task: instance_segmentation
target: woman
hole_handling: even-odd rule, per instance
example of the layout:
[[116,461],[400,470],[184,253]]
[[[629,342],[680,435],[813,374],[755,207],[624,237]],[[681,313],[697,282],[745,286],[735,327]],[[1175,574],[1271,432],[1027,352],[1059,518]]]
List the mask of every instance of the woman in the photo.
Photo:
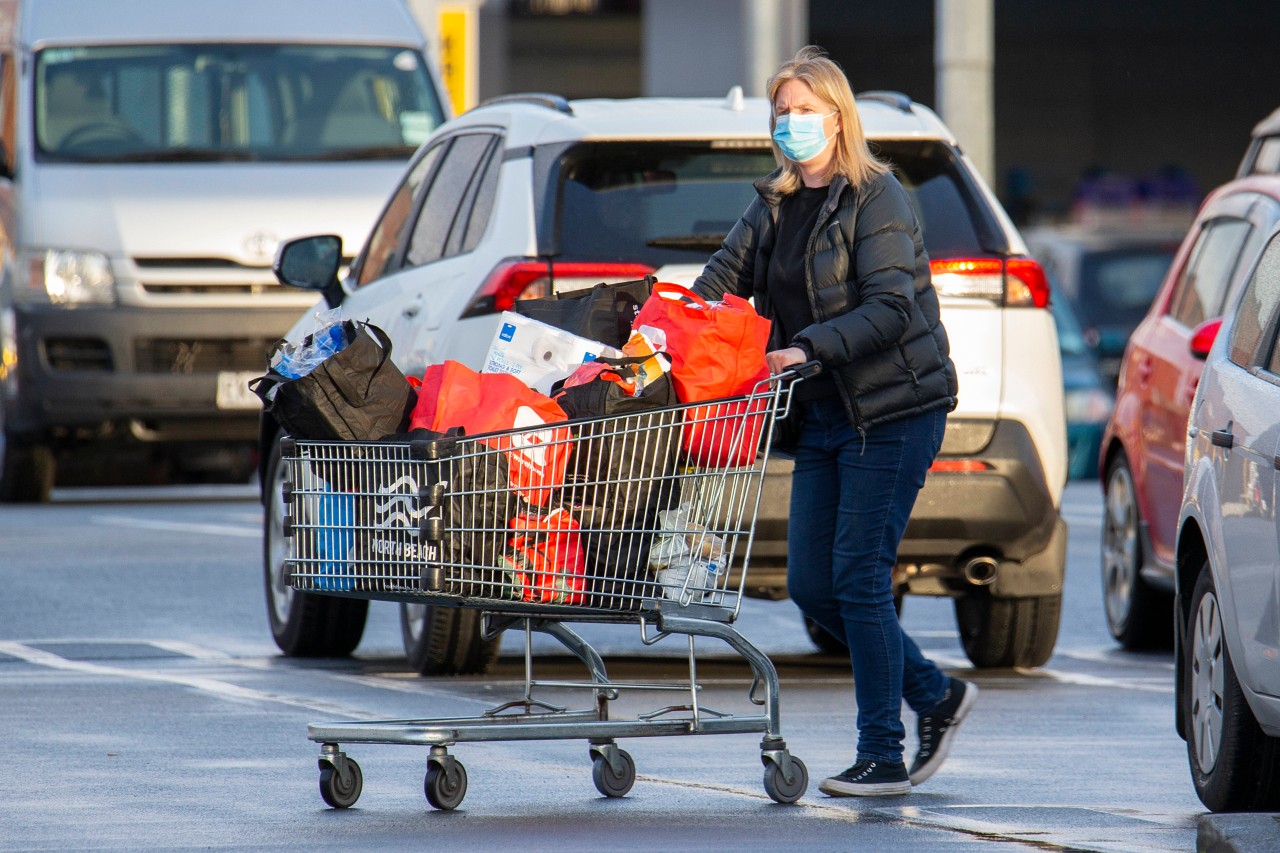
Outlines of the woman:
[[[801,421],[798,437],[786,448],[795,458],[790,515],[788,589],[801,611],[850,647],[857,704],[858,745],[854,765],[819,786],[832,796],[903,795],[932,775],[945,758],[956,729],[974,704],[977,686],[943,674],[901,629],[894,607],[891,574],[910,511],[942,441],[946,415],[956,404],[957,382],[918,224],[900,182],[868,150],[850,86],[840,68],[816,47],[805,47],[769,80],[772,135],[780,168],[756,184],[757,196],[693,285],[708,300],[728,292],[754,297],[757,310],[774,321],[768,363],[774,373],[813,359],[821,363],[823,374],[795,386]],[[919,749],[909,772],[903,761],[902,699],[918,714]]]

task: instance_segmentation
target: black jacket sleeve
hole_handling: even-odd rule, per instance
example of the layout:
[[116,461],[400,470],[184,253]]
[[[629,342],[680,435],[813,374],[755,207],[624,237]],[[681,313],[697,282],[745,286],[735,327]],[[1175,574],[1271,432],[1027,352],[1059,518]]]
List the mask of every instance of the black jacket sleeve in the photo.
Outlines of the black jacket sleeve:
[[758,225],[767,213],[763,200],[756,197],[726,237],[721,246],[709,260],[700,276],[695,280],[692,289],[705,299],[716,300],[728,292],[746,299],[750,297],[753,286],[756,252],[760,235]]
[[839,367],[898,344],[909,327],[915,287],[915,248],[912,234],[915,220],[905,190],[890,174],[863,188],[850,254],[855,272],[858,303],[851,310],[803,329],[793,337],[827,367]]

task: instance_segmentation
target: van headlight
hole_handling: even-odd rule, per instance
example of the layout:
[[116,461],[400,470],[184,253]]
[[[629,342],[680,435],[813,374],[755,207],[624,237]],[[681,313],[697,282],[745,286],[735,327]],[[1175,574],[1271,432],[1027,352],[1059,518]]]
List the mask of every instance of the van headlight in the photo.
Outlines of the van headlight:
[[65,305],[92,304],[109,304],[115,300],[114,280],[109,259],[103,253],[68,250],[49,249],[29,255],[27,283],[30,295],[36,298],[43,296],[52,304]]

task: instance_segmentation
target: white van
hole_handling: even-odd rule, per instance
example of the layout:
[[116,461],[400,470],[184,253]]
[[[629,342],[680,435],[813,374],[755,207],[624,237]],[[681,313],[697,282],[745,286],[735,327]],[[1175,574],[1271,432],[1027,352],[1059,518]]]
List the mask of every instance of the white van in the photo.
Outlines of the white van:
[[401,0],[221,0],[205,3],[164,0],[0,0],[0,500],[44,500],[54,483],[55,459],[149,444],[190,457],[221,446],[248,446],[258,435],[259,405],[244,383],[264,370],[269,349],[314,301],[314,296],[278,286],[269,267],[280,239],[324,229],[359,247],[413,150],[445,119],[445,100],[425,53],[425,39]]

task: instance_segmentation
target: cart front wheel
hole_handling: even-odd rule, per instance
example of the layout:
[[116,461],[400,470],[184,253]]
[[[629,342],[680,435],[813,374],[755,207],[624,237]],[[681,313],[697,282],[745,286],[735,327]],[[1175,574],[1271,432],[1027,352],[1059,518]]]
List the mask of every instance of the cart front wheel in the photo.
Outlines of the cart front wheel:
[[602,755],[597,755],[594,760],[592,773],[593,781],[598,791],[605,796],[617,798],[624,797],[633,787],[636,776],[636,770],[633,758],[624,750],[617,750],[617,756],[622,766],[620,772],[615,772],[608,760]]
[[429,765],[424,782],[424,789],[427,800],[435,809],[446,810],[455,809],[464,799],[467,789],[467,776],[464,766],[455,759],[449,762],[447,766],[434,762]]
[[362,791],[362,772],[356,761],[348,758],[343,761],[341,769],[327,762],[322,762],[319,783],[320,792],[323,799],[329,806],[339,809],[349,808],[357,801]]
[[809,779],[807,768],[803,762],[794,756],[790,758],[794,777],[791,781],[787,781],[778,763],[768,760],[765,765],[763,784],[767,795],[776,802],[784,804],[794,804],[807,790]]

